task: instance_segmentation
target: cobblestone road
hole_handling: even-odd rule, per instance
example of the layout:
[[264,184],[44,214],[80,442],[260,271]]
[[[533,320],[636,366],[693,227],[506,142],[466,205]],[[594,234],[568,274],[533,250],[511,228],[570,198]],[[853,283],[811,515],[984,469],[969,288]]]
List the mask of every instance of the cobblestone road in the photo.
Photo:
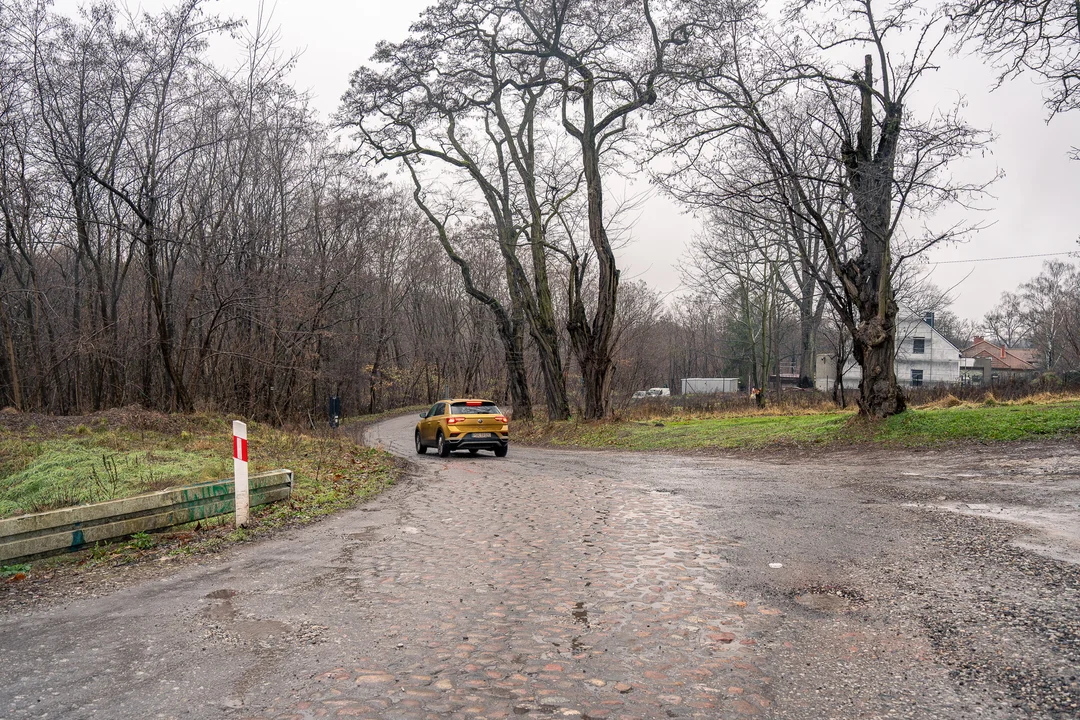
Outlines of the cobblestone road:
[[301,703],[280,699],[268,715],[275,718],[354,717],[399,719],[444,718],[502,718],[535,714],[588,718],[747,717],[770,707],[769,679],[756,666],[755,636],[777,609],[724,592],[715,583],[720,539],[708,534],[672,494],[652,491],[638,483],[595,474],[585,466],[542,461],[534,450],[524,478],[518,463],[486,457],[419,458],[422,470],[435,479],[404,498],[400,525],[374,543],[366,538],[347,544],[336,561],[343,568],[338,580],[378,641],[371,655],[318,673],[319,689]]
[[1075,625],[1080,599],[1080,450],[1073,442],[982,450],[746,460],[651,454],[549,451],[512,446],[509,458],[416,456],[411,450],[412,417],[376,425],[374,440],[417,463],[409,481],[358,508],[159,576],[27,610],[0,613],[0,718],[302,720],[313,718],[423,719],[512,717],[865,719],[1064,718],[1080,717],[1080,629]]

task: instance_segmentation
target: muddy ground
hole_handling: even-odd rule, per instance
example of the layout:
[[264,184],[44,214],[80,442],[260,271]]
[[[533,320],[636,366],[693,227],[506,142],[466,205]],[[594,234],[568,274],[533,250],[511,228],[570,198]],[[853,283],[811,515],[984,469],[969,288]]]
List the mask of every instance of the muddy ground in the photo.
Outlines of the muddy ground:
[[370,503],[317,524],[177,568],[139,567],[106,575],[0,589],[0,717],[500,718],[504,717],[1073,718],[1080,705],[1080,446],[1066,442],[955,448],[926,452],[850,450],[815,456],[711,457],[512,448],[508,458],[415,456],[411,446],[412,417],[372,427],[370,439],[416,462],[412,479]]

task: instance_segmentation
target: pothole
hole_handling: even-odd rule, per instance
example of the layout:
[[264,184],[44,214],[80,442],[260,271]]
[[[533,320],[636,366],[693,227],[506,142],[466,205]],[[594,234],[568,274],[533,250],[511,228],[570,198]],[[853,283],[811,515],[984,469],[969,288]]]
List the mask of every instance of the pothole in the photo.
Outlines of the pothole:
[[238,634],[245,639],[254,640],[270,638],[282,638],[290,634],[291,630],[287,624],[279,621],[269,620],[243,620],[234,623],[234,627]]
[[856,591],[846,588],[826,586],[819,587],[809,587],[795,593],[793,599],[797,604],[819,612],[828,613],[838,613],[849,609],[856,605],[864,603],[865,599]]
[[234,620],[236,614],[232,604],[229,600],[225,602],[212,604],[206,611],[206,616],[209,620],[219,622]]

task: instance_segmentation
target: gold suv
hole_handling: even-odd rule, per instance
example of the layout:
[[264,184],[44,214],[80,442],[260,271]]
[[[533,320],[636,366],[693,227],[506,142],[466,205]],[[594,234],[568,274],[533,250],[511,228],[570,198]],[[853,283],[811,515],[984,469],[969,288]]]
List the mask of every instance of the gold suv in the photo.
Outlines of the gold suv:
[[468,450],[473,456],[481,449],[492,450],[497,457],[505,457],[508,450],[508,419],[493,402],[479,399],[453,399],[436,402],[428,412],[421,413],[415,431],[415,445],[417,454],[424,454],[430,446],[436,449],[441,457],[448,457],[453,450]]

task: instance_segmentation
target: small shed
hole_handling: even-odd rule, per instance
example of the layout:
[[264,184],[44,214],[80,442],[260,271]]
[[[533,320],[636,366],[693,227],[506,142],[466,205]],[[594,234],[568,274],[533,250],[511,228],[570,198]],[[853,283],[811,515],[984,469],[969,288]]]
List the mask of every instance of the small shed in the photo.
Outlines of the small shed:
[[738,378],[684,378],[682,381],[682,394],[737,393],[739,390],[738,385],[739,383]]

